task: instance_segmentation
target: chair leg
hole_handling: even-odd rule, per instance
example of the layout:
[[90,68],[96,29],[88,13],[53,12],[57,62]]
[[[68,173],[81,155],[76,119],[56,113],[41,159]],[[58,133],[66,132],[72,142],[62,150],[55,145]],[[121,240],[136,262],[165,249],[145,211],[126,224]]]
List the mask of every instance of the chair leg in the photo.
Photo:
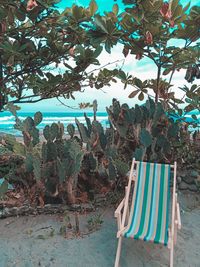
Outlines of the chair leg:
[[120,236],[118,241],[118,245],[117,250],[115,262],[115,267],[119,267],[119,263],[121,251],[122,240],[122,236]]
[[172,239],[170,251],[170,267],[173,267],[173,263],[174,253],[174,240]]
[[176,246],[177,240],[177,224],[175,224],[174,235],[174,243]]

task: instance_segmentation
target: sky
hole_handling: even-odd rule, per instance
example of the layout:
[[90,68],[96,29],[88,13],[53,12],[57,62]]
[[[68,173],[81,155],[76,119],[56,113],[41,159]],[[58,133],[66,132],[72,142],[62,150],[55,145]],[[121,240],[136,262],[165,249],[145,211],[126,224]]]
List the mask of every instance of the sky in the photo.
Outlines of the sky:
[[[117,83],[113,83],[111,87],[104,87],[103,90],[99,90],[88,88],[82,93],[74,93],[75,99],[64,100],[64,103],[69,106],[78,107],[78,104],[82,102],[90,102],[92,103],[95,98],[98,102],[98,111],[105,111],[106,106],[110,106],[113,98],[117,98],[122,103],[127,103],[131,106],[138,102],[137,98],[131,99],[128,98],[128,95],[133,91],[133,87],[127,87],[126,91],[123,88],[123,84],[118,81]],[[131,55],[126,58],[124,62],[123,69],[125,72],[129,72],[132,75],[141,79],[156,78],[156,74],[157,74],[155,66],[151,62],[151,60],[145,59],[139,61],[135,59],[135,55]],[[42,112],[71,112],[75,111],[66,107],[61,104],[55,99],[49,99],[31,105],[29,104],[25,104],[21,105],[22,111],[25,112],[34,112],[39,110]],[[124,58],[122,53],[123,45],[118,45],[113,48],[111,55],[104,51],[102,53],[99,57],[99,60],[102,65],[119,60],[124,60]],[[182,86],[188,82],[184,79],[185,73],[185,69],[175,73],[173,80],[174,90],[177,97],[180,97],[182,94],[178,87]],[[100,12],[112,10],[113,4],[117,3],[122,11],[123,7],[121,1],[107,0],[96,0]],[[58,5],[58,9],[62,10],[67,7],[69,7],[73,4],[81,5],[86,7],[90,4],[90,0],[62,0]],[[200,5],[199,0],[191,0],[191,5]],[[111,64],[110,68],[121,66],[121,63]],[[182,0],[181,3],[185,6],[189,1],[187,0]],[[87,70],[95,69],[94,65]],[[168,79],[170,77],[164,76]]]

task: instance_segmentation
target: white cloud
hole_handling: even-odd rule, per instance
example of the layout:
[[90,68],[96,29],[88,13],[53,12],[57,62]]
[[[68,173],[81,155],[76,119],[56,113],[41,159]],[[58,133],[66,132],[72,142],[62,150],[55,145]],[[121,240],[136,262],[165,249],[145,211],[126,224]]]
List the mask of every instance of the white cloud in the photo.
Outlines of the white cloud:
[[[83,93],[74,93],[76,100],[68,99],[70,100],[63,100],[66,104],[70,106],[74,106],[78,107],[78,103],[83,102],[91,102],[95,99],[97,99],[99,106],[99,111],[105,111],[105,107],[110,105],[112,101],[112,98],[117,98],[122,103],[127,103],[131,106],[138,102],[137,97],[133,99],[129,99],[128,96],[134,89],[133,87],[129,86],[124,91],[124,86],[118,79],[118,83],[112,83],[112,87],[104,87],[103,90],[99,90],[92,88],[86,88]],[[123,70],[128,72],[132,75],[141,79],[142,80],[156,78],[157,74],[157,70],[155,64],[152,64],[152,60],[143,58],[141,61],[136,60],[134,55],[129,55],[125,60],[122,53],[123,45],[117,45],[112,49],[112,54],[108,54],[107,52],[103,51],[101,55],[99,56],[99,60],[102,66],[115,61],[119,60],[120,62],[113,64],[108,65],[107,68],[112,69],[115,67],[121,67],[123,59],[124,61]],[[29,110],[29,109],[33,110],[53,111],[69,111],[69,109],[60,104],[56,99],[50,99],[52,100],[43,101],[34,106],[23,105],[23,111]],[[183,92],[177,88],[189,83],[185,79],[184,81],[185,69],[175,73],[172,82],[173,86],[174,85],[172,89],[175,93],[176,97],[183,97]],[[88,67],[87,72],[100,67],[101,66],[93,66]],[[169,75],[163,77],[169,80]],[[63,69],[62,63],[59,67]]]

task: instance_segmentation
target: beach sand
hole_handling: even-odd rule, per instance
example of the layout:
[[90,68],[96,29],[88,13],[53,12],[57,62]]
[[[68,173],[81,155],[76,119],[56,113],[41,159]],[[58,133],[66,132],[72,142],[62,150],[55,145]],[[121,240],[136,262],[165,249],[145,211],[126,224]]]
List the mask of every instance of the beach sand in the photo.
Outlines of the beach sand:
[[[0,267],[74,267],[110,267],[114,266],[115,255],[117,246],[117,242],[116,235],[117,225],[113,215],[114,211],[114,207],[112,208],[101,209],[96,212],[102,214],[103,223],[100,229],[89,235],[72,239],[67,239],[58,234],[59,229],[62,224],[58,215],[44,215],[15,218],[8,218],[0,221]],[[200,234],[200,196],[196,194],[186,193],[179,193],[179,198],[182,214],[182,228],[178,235],[178,241],[175,250],[175,256],[174,267],[200,267]],[[154,244],[130,239],[124,239],[123,242],[121,258],[121,267],[149,267],[168,266],[169,262],[169,250],[161,245]],[[81,234],[86,231],[87,221],[94,213],[79,216]],[[72,213],[71,218],[73,225],[74,216]],[[55,230],[51,237],[52,229]]]

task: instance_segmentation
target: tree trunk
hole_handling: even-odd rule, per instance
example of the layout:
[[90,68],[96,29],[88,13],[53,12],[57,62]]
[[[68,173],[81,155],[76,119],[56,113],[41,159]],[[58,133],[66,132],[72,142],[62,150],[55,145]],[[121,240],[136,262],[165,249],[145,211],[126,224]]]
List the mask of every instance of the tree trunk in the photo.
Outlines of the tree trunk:
[[156,94],[155,97],[155,103],[158,103],[159,93],[159,86],[160,78],[161,70],[161,66],[158,66],[157,81],[156,91],[155,94]]
[[69,177],[66,183],[66,187],[68,202],[68,204],[75,204],[75,195],[74,190],[75,192],[74,187],[74,177],[72,176],[70,177]]

